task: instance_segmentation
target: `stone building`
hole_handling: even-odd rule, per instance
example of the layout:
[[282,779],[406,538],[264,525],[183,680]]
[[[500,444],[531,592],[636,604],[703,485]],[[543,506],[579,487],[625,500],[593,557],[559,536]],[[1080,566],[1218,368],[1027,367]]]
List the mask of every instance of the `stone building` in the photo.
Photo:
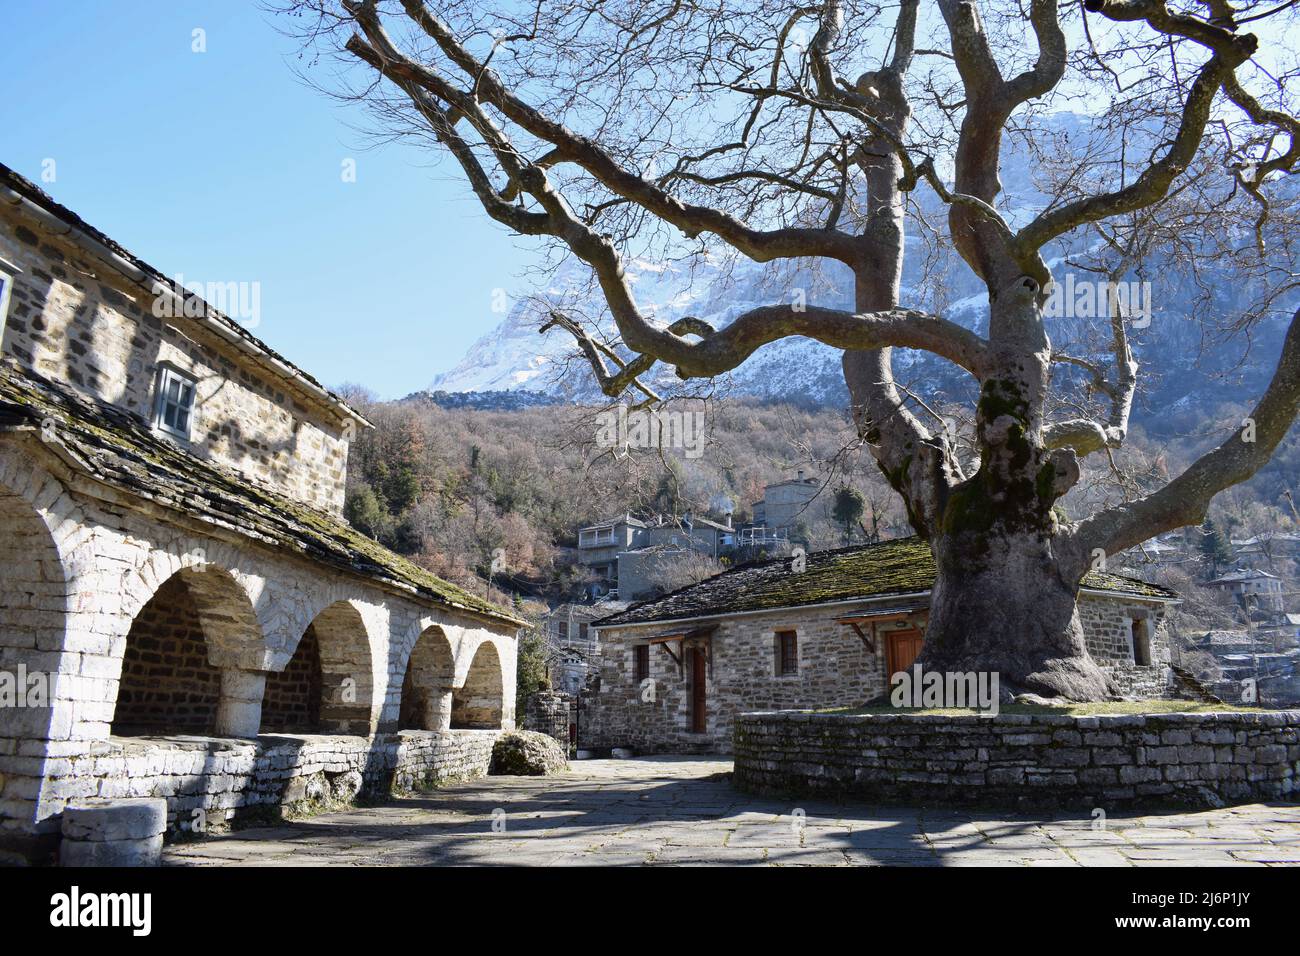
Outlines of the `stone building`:
[[753,526],[769,529],[787,531],[801,525],[812,525],[816,520],[830,521],[832,494],[823,494],[822,482],[817,477],[805,477],[804,471],[800,468],[796,478],[765,485],[763,500],[752,502]]
[[387,551],[350,528],[341,516],[349,443],[366,419],[231,319],[135,257],[16,173],[0,165],[0,852],[40,857],[56,843],[62,807],[81,797],[166,796],[176,829],[222,822],[254,804],[277,804],[323,792],[351,797],[358,789],[447,772],[476,772],[499,729],[513,727],[518,619]]
[[[753,711],[858,706],[887,692],[889,675],[909,668],[922,647],[935,568],[928,546],[916,538],[809,554],[801,571],[791,558],[746,565],[595,622],[599,645],[597,672],[586,700],[579,744],[592,749],[627,747],[644,752],[731,752],[732,724],[737,714]],[[1097,662],[1108,669],[1123,692],[1137,697],[1167,694],[1171,679],[1166,609],[1178,600],[1172,592],[1136,579],[1093,572],[1085,578],[1078,604],[1089,651]]]

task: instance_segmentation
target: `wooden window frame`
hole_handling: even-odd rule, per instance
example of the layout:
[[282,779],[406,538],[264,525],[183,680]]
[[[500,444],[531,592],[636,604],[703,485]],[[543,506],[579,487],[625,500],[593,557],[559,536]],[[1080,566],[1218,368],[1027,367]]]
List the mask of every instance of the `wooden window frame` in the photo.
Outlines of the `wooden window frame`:
[[[796,629],[783,629],[775,632],[774,639],[775,669],[777,677],[794,677],[799,675],[798,637]],[[787,667],[787,639],[789,643],[791,652],[789,656],[791,666]]]
[[650,644],[638,644],[633,646],[633,671],[634,681],[639,684],[650,677]]

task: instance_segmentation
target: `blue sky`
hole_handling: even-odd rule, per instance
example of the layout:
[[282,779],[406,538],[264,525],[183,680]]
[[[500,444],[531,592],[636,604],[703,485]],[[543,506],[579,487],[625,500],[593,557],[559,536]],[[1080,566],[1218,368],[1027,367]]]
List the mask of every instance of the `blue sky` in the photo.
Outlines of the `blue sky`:
[[[186,282],[260,282],[261,311],[254,333],[328,385],[357,382],[390,399],[427,386],[433,375],[455,364],[469,345],[503,318],[491,310],[494,288],[516,293],[528,285],[521,272],[537,254],[487,219],[463,182],[426,152],[402,144],[370,148],[354,127],[367,119],[361,109],[342,107],[303,85],[290,70],[297,50],[249,0],[4,0],[0,111],[0,160],[37,182],[56,198],[168,276],[183,274]],[[205,29],[207,52],[192,53],[192,30]],[[356,160],[357,182],[342,182],[342,161]],[[54,159],[55,182],[40,181],[46,159]]]

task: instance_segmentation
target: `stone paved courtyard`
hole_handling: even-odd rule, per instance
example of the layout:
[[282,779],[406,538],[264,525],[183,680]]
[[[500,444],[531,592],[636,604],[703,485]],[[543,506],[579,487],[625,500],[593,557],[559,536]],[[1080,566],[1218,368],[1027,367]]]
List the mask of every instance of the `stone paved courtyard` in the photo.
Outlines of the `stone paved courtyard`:
[[167,865],[692,865],[825,865],[1028,866],[1263,865],[1300,864],[1300,805],[1257,805],[1193,813],[1110,817],[1105,829],[1093,829],[1091,817],[1008,814],[874,806],[865,803],[807,800],[796,803],[751,797],[733,789],[728,780],[731,762],[705,758],[662,757],[574,762],[569,773],[552,778],[492,777],[448,786],[436,793],[403,798],[385,806],[321,815],[297,823],[237,831],[231,835],[170,847],[164,857]]

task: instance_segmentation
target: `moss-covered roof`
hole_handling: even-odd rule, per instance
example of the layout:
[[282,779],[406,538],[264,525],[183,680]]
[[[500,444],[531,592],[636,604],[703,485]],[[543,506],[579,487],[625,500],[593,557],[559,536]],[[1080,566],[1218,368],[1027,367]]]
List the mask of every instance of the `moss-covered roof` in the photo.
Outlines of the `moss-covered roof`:
[[52,434],[50,441],[70,453],[78,472],[198,520],[242,534],[255,541],[372,580],[399,587],[417,600],[472,612],[516,627],[525,624],[508,612],[461,589],[376,543],[343,521],[251,483],[232,470],[201,459],[152,432],[142,420],[122,408],[82,395],[5,359],[0,361],[0,428],[28,426]]
[[[593,622],[593,626],[608,627],[877,598],[929,592],[933,585],[937,571],[928,544],[914,536],[875,544],[807,554],[805,570],[793,572],[791,557],[743,565],[656,599],[635,604],[626,610]],[[1134,578],[1091,572],[1082,580],[1083,588],[1118,592],[1148,599],[1169,600],[1177,596],[1170,590]]]

